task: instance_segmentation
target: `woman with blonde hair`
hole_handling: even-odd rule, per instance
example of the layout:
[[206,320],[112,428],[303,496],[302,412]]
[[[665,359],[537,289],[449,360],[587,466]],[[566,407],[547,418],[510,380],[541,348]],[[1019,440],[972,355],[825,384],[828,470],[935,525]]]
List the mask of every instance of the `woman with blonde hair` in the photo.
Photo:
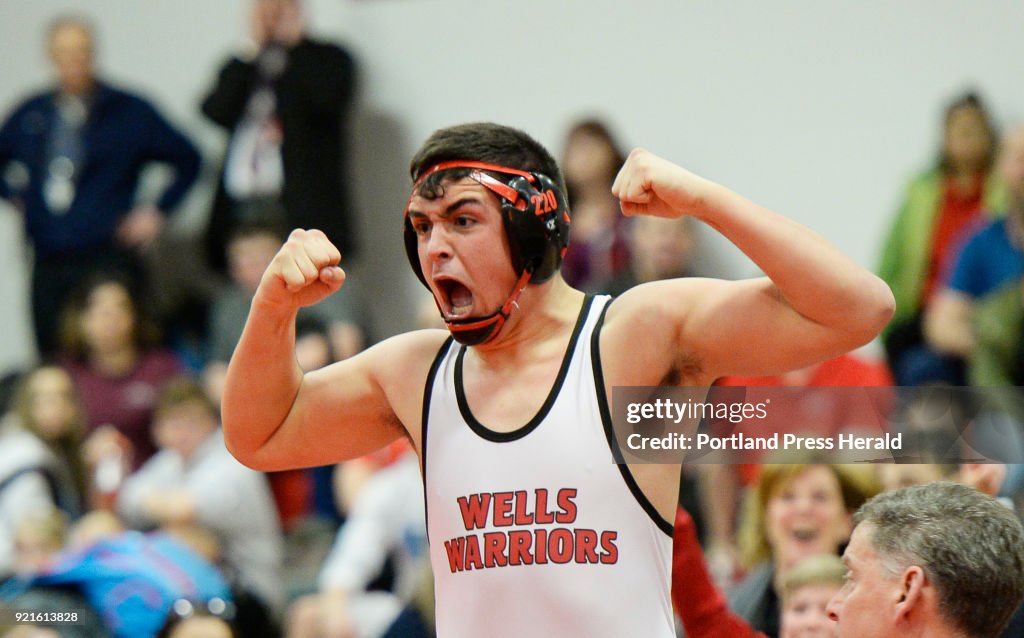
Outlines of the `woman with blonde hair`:
[[739,531],[739,544],[742,560],[749,571],[730,596],[730,606],[758,630],[773,638],[779,636],[780,585],[790,570],[803,559],[822,554],[838,555],[848,540],[852,529],[852,513],[877,491],[869,468],[827,464],[827,457],[814,452],[801,451],[786,453],[768,460],[773,463],[763,467],[759,480],[748,495]]
[[26,374],[18,386],[13,403],[13,413],[21,426],[34,435],[48,448],[55,461],[51,470],[58,506],[73,518],[82,513],[87,490],[86,471],[82,450],[86,421],[83,405],[70,375],[61,367],[54,365],[41,365]]

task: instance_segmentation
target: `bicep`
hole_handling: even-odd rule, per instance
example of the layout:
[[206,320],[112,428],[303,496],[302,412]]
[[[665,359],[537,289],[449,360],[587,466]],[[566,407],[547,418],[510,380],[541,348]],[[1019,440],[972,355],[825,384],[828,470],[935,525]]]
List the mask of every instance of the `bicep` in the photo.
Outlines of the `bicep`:
[[384,390],[378,382],[366,357],[358,356],[305,374],[288,416],[261,451],[260,468],[265,470],[326,465],[362,456],[378,449],[397,439],[405,433],[392,408]]
[[680,342],[691,345],[696,358],[711,378],[727,375],[756,375],[775,374],[804,367],[838,355],[861,345],[856,333],[820,324],[799,313],[788,303],[774,283],[766,278],[738,281],[714,281],[698,294],[681,325]]
[[419,448],[419,429],[425,384],[430,368],[448,334],[434,329],[403,334],[384,341],[350,358],[303,375],[287,415],[281,423],[246,462],[252,467],[264,470],[325,465],[363,456],[407,435],[415,448]]
[[782,296],[775,285],[767,278],[733,281],[693,278],[654,282],[637,287],[622,296],[624,324],[630,325],[634,351],[662,352],[660,363],[679,372],[681,383],[687,385],[703,385],[725,375],[765,375],[800,368],[842,353],[860,345],[851,335],[815,322],[797,312]]

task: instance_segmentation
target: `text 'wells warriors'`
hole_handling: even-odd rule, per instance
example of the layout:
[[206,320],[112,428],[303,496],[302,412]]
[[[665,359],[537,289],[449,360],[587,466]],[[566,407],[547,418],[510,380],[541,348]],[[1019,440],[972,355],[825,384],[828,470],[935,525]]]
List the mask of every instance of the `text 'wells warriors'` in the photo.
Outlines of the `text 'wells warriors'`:
[[553,499],[548,489],[538,488],[531,494],[526,490],[471,494],[457,499],[466,530],[472,533],[444,541],[451,573],[469,570],[523,565],[560,564],[615,564],[618,560],[617,531],[573,527],[578,515],[576,499],[578,491],[574,487],[555,490]]

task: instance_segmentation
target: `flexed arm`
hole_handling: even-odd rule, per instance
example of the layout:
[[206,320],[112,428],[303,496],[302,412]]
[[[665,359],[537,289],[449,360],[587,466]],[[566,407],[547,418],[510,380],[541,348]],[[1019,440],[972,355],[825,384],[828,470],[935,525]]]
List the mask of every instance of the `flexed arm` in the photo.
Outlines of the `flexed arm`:
[[[655,337],[654,347],[668,347],[681,359],[702,383],[726,374],[769,374],[802,367],[848,351],[873,339],[890,319],[895,303],[886,283],[854,262],[813,231],[750,201],[720,185],[700,177],[643,149],[632,151],[612,187],[625,215],[694,216],[719,231],[760,267],[767,277],[735,282],[696,279],[659,282],[640,286],[621,297],[622,314],[651,313],[666,320],[665,332]],[[609,323],[615,318],[610,310]]]
[[361,455],[385,445],[403,434],[376,374],[377,362],[389,353],[386,345],[320,370],[304,374],[294,359],[295,319],[299,308],[314,304],[340,289],[345,279],[338,250],[319,230],[294,230],[268,267],[254,296],[246,325],[228,367],[222,405],[222,416],[227,447],[240,461],[254,468],[266,470],[327,464]]

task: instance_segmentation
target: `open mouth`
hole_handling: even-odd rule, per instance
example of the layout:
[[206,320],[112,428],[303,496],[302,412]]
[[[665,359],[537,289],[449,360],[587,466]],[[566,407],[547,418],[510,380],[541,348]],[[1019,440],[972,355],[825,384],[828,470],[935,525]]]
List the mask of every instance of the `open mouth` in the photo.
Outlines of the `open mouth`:
[[804,528],[802,529],[797,529],[793,530],[792,535],[795,540],[802,542],[810,542],[815,540],[819,534],[817,529]]
[[435,284],[438,290],[443,311],[447,320],[459,320],[469,317],[473,307],[473,295],[469,288],[457,280],[448,278],[435,279]]

